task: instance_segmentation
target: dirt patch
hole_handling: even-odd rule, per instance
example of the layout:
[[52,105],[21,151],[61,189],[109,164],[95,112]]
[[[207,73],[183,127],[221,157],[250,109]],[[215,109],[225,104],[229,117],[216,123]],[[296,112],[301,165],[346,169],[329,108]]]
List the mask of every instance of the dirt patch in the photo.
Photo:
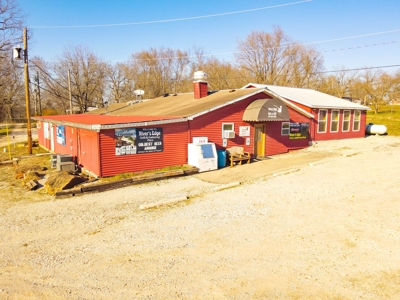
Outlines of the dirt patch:
[[[400,160],[400,139],[387,136],[353,140],[318,143],[313,147],[257,163],[184,177],[67,199],[35,202],[28,199],[10,203],[6,198],[1,200],[0,219],[1,232],[0,239],[0,299],[397,299],[399,294],[400,262],[400,187],[398,183],[398,167]],[[142,211],[139,205],[188,196],[187,201]],[[217,189],[228,181],[243,183],[226,189]]]

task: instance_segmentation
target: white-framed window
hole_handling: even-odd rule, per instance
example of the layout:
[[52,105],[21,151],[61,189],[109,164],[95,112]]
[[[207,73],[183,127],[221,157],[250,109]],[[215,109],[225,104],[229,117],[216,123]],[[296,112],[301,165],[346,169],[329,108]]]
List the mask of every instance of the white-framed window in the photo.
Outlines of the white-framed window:
[[331,113],[331,119],[330,132],[338,132],[339,130],[339,121],[340,111],[338,110],[332,110]]
[[350,123],[351,111],[349,110],[344,110],[343,115],[343,122],[342,131],[344,132],[348,132],[350,129]]
[[290,131],[290,122],[282,122],[281,133],[282,136],[287,135],[289,135]]
[[235,136],[234,127],[234,123],[223,123],[222,126],[222,137],[223,139],[234,138]]
[[354,112],[353,125],[353,131],[359,131],[360,129],[361,112],[359,110],[355,110]]
[[319,111],[318,118],[318,133],[325,133],[327,129],[327,119],[328,111],[324,109],[320,109]]

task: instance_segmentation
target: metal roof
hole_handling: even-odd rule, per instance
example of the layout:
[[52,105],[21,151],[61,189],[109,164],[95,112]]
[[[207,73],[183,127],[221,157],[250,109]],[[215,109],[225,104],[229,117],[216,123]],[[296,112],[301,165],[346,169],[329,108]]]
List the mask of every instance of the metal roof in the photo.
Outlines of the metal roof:
[[246,89],[252,87],[257,88],[265,88],[270,91],[274,92],[284,98],[298,103],[312,108],[328,108],[349,109],[366,110],[370,110],[370,108],[359,104],[323,93],[310,89],[275,86],[271,85],[250,83],[245,86],[241,89]]
[[70,115],[39,116],[37,116],[32,118],[32,119],[55,124],[68,125],[79,128],[82,128],[90,130],[97,130],[111,128],[119,128],[139,126],[145,126],[185,121],[188,119],[171,116],[120,116],[104,115],[82,114],[74,114]]
[[200,115],[213,109],[225,106],[259,92],[265,92],[265,89],[245,89],[238,89],[234,90],[227,90],[217,91],[205,97],[198,99],[194,99],[194,93],[171,94],[165,97],[161,96],[153,99],[130,105],[126,103],[124,104],[120,103],[116,105],[110,105],[108,108],[108,114],[105,108],[94,110],[86,114],[105,114],[115,116],[148,116],[156,114],[156,115],[180,117],[188,117]]

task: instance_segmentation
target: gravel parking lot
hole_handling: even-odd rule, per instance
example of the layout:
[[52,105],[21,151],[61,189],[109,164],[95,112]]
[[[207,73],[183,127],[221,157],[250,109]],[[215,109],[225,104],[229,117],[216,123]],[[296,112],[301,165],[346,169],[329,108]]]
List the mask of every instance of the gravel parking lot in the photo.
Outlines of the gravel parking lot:
[[[309,148],[252,164],[110,191],[65,199],[31,203],[27,201],[8,203],[6,197],[0,201],[0,299],[397,299],[400,292],[400,187],[399,183],[400,137],[373,136],[362,139],[321,142]],[[188,196],[189,200],[148,210],[140,210],[139,205]],[[242,184],[226,189],[218,189],[234,181]]]

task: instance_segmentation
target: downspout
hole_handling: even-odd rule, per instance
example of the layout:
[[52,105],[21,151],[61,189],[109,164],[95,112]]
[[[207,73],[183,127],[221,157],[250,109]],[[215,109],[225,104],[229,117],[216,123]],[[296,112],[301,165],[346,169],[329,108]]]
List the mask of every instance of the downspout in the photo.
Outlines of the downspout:
[[190,125],[190,121],[191,120],[187,119],[187,123],[188,137],[187,145],[186,149],[187,147],[186,156],[186,161],[188,164],[188,145],[191,141],[191,134]]

